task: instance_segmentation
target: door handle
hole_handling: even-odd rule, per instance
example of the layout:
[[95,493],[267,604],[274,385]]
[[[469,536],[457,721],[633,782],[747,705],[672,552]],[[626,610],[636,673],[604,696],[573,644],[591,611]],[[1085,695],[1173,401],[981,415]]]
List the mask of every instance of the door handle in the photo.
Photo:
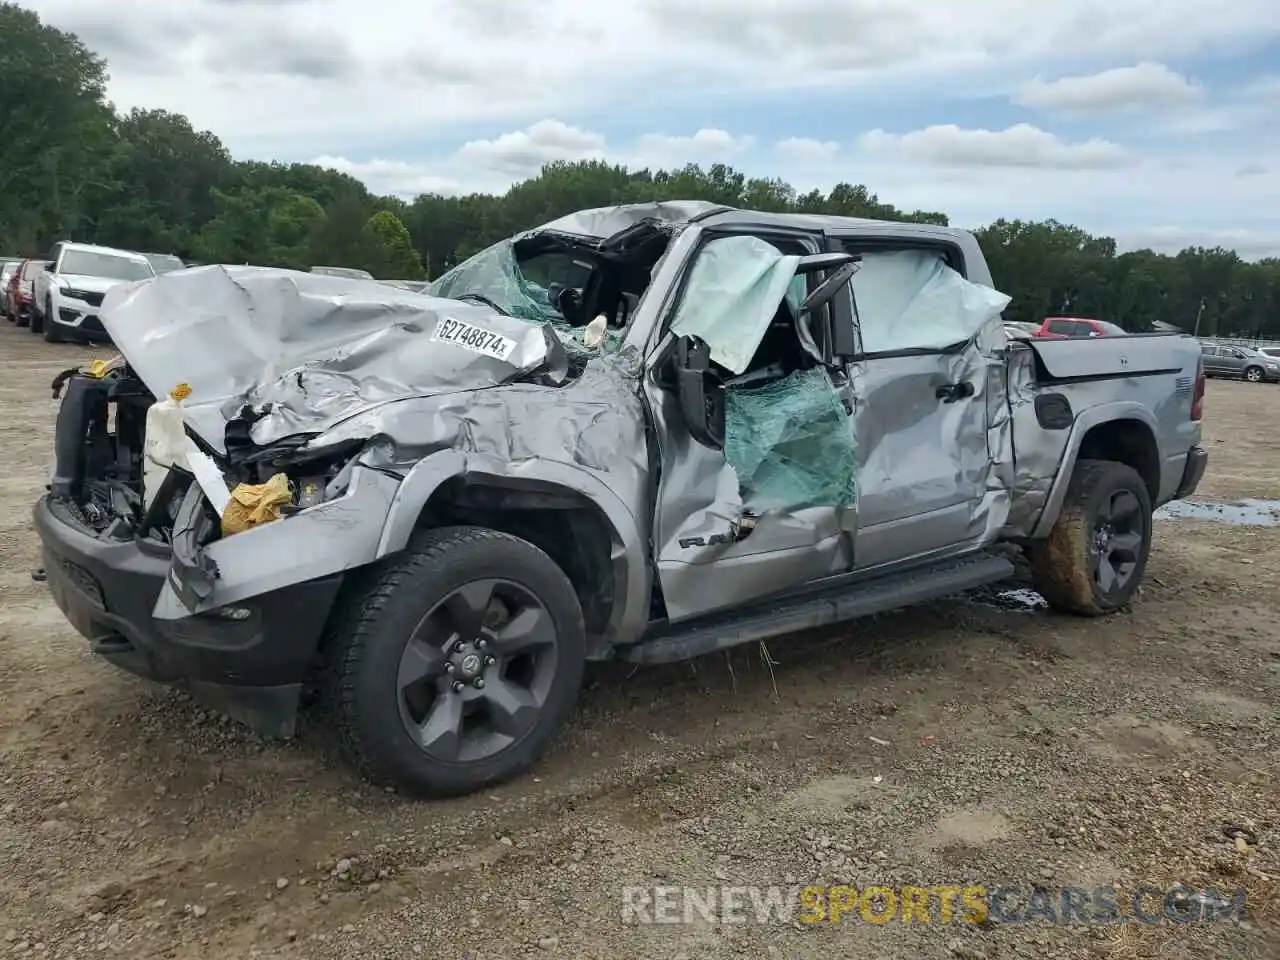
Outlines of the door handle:
[[973,385],[970,381],[960,381],[955,383],[943,384],[936,389],[935,396],[945,403],[953,403],[960,399],[973,396],[975,392]]

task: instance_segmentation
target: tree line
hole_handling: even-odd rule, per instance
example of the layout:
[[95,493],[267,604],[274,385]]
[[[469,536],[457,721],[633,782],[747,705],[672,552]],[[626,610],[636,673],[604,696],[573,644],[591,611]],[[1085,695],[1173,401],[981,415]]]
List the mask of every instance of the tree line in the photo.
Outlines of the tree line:
[[[169,254],[200,262],[249,263],[305,269],[320,264],[363,268],[384,279],[428,279],[501,238],[574,210],[617,203],[699,198],[749,208],[948,224],[944,212],[899,210],[861,185],[841,183],[827,191],[798,192],[783,180],[751,177],[722,164],[667,170],[631,169],[601,161],[556,162],[500,195],[422,195],[411,201],[373,194],[356,178],[316,165],[235,160],[214,133],[195,130],[185,116],[161,110],[116,111],[105,98],[107,64],[74,35],[42,23],[34,12],[0,1],[0,222],[0,254],[39,255],[59,238]],[[1280,338],[1280,259],[1244,262],[1231,249],[1191,247],[1171,256],[1146,250],[1118,253],[1115,240],[1053,221],[1000,220],[975,230],[999,288],[1013,297],[1006,319],[1036,322],[1056,313],[1098,317],[1139,332],[1160,321],[1209,335]]]

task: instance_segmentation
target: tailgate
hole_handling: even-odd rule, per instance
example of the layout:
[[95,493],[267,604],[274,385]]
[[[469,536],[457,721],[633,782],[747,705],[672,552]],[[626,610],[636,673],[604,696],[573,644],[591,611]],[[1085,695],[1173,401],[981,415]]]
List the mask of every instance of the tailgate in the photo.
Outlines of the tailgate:
[[1199,356],[1199,350],[1186,336],[1175,334],[1152,334],[1121,337],[1075,338],[1058,340],[1034,339],[1026,341],[1037,355],[1052,380],[1063,380],[1117,377],[1133,375],[1174,374],[1182,371],[1191,353]]

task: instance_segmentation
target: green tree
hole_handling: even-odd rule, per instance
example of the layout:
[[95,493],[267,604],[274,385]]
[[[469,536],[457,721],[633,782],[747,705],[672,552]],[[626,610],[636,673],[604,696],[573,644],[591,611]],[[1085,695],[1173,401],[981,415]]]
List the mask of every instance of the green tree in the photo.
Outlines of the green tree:
[[364,226],[362,233],[365,268],[379,278],[417,280],[425,276],[418,252],[414,249],[411,237],[405,224],[392,212],[383,210],[370,217]]
[[118,121],[111,165],[113,188],[102,200],[101,209],[94,212],[92,238],[139,250],[186,253],[199,230],[221,211],[216,192],[233,186],[238,174],[227,150],[213,133],[195,131],[185,116],[161,110],[147,111],[135,109]]
[[308,245],[311,235],[323,226],[326,213],[314,199],[278,187],[242,188],[232,191],[212,190],[216,215],[202,227],[192,244],[201,261],[224,263],[251,263],[257,265],[305,269],[309,266]]
[[316,222],[307,240],[307,258],[310,265],[344,266],[367,269],[363,264],[365,257],[365,246],[364,227],[370,215],[367,202],[356,196],[350,195],[339,198],[325,208],[325,218]]
[[0,233],[9,245],[31,252],[45,247],[51,240],[76,231],[83,226],[85,207],[95,190],[102,190],[112,136],[110,111],[104,101],[105,62],[87,49],[76,36],[43,24],[36,14],[10,2],[0,2],[0,121]]

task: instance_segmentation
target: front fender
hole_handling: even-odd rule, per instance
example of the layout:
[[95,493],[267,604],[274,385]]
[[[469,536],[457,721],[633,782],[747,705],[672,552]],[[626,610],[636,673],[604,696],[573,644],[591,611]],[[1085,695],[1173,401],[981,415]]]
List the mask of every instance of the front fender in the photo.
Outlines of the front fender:
[[611,644],[627,644],[638,638],[648,623],[651,579],[644,538],[631,510],[613,491],[588,471],[567,463],[536,458],[511,462],[449,449],[429,455],[414,466],[396,489],[377,550],[378,558],[405,549],[426,504],[442,483],[454,477],[477,480],[489,479],[507,487],[553,486],[585,498],[599,510],[610,529],[615,601],[604,639]]
[[[216,541],[200,549],[175,543],[175,557],[186,556],[188,563],[174,563],[152,613],[158,619],[177,619],[253,598],[297,583],[341,573],[373,562],[398,485],[393,477],[364,467],[354,469],[351,485],[343,495],[294,515]],[[206,591],[193,588],[192,560],[197,559],[217,567],[218,575]],[[182,595],[205,594],[189,607],[182,599]],[[174,538],[191,535],[189,531],[179,531]]]
[[1164,468],[1164,456],[1160,446],[1160,432],[1155,418],[1149,408],[1136,401],[1114,401],[1087,408],[1077,416],[1072,426],[1042,511],[1032,533],[1032,538],[1043,538],[1048,536],[1057,520],[1063,505],[1083,440],[1090,430],[1102,424],[1122,420],[1136,420],[1142,422],[1151,432],[1157,446],[1158,461]]

